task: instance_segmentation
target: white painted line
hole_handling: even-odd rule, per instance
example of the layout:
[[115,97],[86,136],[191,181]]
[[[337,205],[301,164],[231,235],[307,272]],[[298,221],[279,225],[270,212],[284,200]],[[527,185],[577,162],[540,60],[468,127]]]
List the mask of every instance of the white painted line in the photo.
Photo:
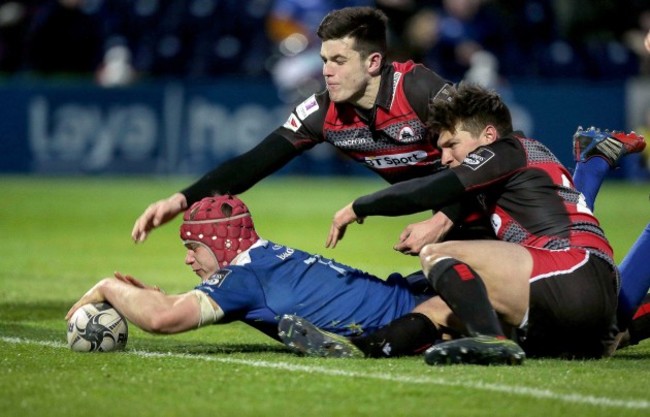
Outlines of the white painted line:
[[[326,367],[301,365],[287,362],[274,362],[242,359],[226,358],[214,356],[200,355],[150,352],[134,350],[128,350],[124,353],[147,358],[169,358],[188,359],[247,366],[259,368],[278,369],[293,372],[316,373],[322,375],[372,379],[394,382],[417,384],[425,384],[465,388],[477,390],[490,391],[535,398],[536,399],[547,399],[569,403],[614,408],[637,409],[650,409],[650,400],[620,399],[587,395],[558,393],[550,390],[518,386],[457,380],[455,376],[453,380],[431,376],[421,376],[399,375],[383,373],[366,373]],[[26,339],[9,337],[0,337],[0,341],[15,344],[32,344],[56,348],[68,348],[66,344],[52,341],[38,341]]]

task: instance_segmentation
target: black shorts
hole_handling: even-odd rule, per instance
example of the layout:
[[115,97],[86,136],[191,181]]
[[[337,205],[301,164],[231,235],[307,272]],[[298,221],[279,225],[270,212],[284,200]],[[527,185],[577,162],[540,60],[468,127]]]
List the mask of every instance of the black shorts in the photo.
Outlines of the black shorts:
[[530,303],[527,324],[519,335],[519,342],[529,357],[535,357],[600,358],[611,348],[616,331],[615,323],[618,285],[618,272],[611,264],[591,253],[589,261],[579,268],[570,273],[538,280],[531,283]]

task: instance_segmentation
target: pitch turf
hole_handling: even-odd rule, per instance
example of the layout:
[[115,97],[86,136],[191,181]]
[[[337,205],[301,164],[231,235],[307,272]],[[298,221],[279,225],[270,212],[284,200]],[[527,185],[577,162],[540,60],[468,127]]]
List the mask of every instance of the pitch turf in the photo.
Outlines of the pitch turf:
[[[617,353],[614,358],[597,361],[528,360],[518,368],[465,366],[435,368],[425,365],[421,357],[390,360],[326,360],[293,356],[280,344],[241,324],[218,326],[174,336],[151,336],[132,326],[126,353],[82,354],[69,351],[65,344],[65,324],[63,317],[70,305],[97,280],[119,270],[175,293],[185,291],[196,285],[197,279],[183,264],[184,251],[178,237],[178,220],[154,232],[145,244],[135,246],[129,236],[134,219],[149,203],[185,186],[187,179],[36,178],[0,176],[0,358],[0,414],[4,416],[170,416],[209,415],[232,416],[589,416],[650,416],[650,340]],[[408,273],[418,268],[417,259],[394,253],[391,248],[404,224],[422,219],[424,215],[401,218],[373,218],[351,228],[335,250],[325,250],[323,246],[333,213],[358,195],[383,186],[375,180],[277,178],[267,180],[242,196],[252,211],[261,236],[318,253],[384,276],[393,271]],[[606,183],[600,194],[596,210],[620,260],[649,219],[648,184]]]

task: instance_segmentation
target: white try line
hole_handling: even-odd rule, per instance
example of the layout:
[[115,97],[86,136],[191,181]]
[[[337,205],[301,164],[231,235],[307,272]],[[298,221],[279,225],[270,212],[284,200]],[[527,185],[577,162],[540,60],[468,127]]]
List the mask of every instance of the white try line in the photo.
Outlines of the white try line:
[[[495,392],[531,397],[537,399],[547,399],[569,403],[589,405],[603,407],[633,409],[650,409],[650,401],[631,399],[618,399],[588,395],[559,393],[550,390],[510,385],[454,380],[430,376],[417,376],[358,372],[326,367],[302,365],[284,362],[274,362],[242,359],[226,358],[204,355],[164,353],[130,350],[125,353],[147,358],[178,358],[247,366],[258,368],[277,369],[293,372],[357,378],[362,378],[404,383],[437,385],[449,387],[456,387]],[[39,341],[10,337],[0,337],[1,342],[17,344],[30,344],[58,348],[68,348],[66,344],[49,341]]]

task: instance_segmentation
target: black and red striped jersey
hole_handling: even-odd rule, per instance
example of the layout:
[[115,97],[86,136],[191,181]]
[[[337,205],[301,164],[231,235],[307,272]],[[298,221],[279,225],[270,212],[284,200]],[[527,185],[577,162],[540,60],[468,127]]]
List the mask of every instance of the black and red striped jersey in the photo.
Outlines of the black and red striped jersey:
[[497,141],[488,146],[482,147],[469,154],[462,164],[453,169],[467,191],[477,190],[480,203],[491,217],[491,222],[497,236],[501,240],[544,249],[563,249],[569,247],[580,247],[595,250],[611,262],[613,252],[597,220],[587,206],[584,197],[574,186],[572,176],[549,149],[538,141],[517,134]]
[[572,176],[547,147],[537,140],[525,138],[520,131],[470,152],[460,165],[424,178],[407,181],[355,200],[353,207],[359,217],[370,215],[402,215],[430,209],[437,209],[470,194],[475,196],[486,215],[490,217],[492,226],[498,239],[527,246],[553,250],[560,250],[571,247],[585,248],[614,265],[612,249],[597,220],[587,206],[583,196],[574,186]]
[[323,142],[333,145],[344,154],[368,167],[390,183],[430,174],[441,168],[439,151],[437,147],[437,137],[430,134],[426,126],[429,113],[429,103],[435,99],[447,99],[449,92],[450,84],[432,71],[421,65],[409,61],[404,63],[393,63],[383,67],[378,96],[372,109],[366,112],[348,103],[332,103],[326,91],[312,95],[294,109],[284,125],[275,131],[291,142],[300,152]]
[[[221,194],[240,194],[285,165],[304,151],[320,143],[329,143],[354,160],[365,165],[390,183],[428,175],[440,169],[440,153],[436,146],[437,136],[431,135],[426,127],[430,112],[429,104],[436,99],[447,99],[453,86],[434,72],[421,65],[410,62],[385,64],[382,70],[379,89],[373,108],[366,111],[347,103],[332,103],[326,90],[310,97],[294,108],[284,124],[273,131],[261,142],[247,152],[223,163],[207,173],[197,181],[182,191],[189,205],[208,195]],[[459,205],[445,207],[445,213],[451,218],[462,215],[457,213]]]

